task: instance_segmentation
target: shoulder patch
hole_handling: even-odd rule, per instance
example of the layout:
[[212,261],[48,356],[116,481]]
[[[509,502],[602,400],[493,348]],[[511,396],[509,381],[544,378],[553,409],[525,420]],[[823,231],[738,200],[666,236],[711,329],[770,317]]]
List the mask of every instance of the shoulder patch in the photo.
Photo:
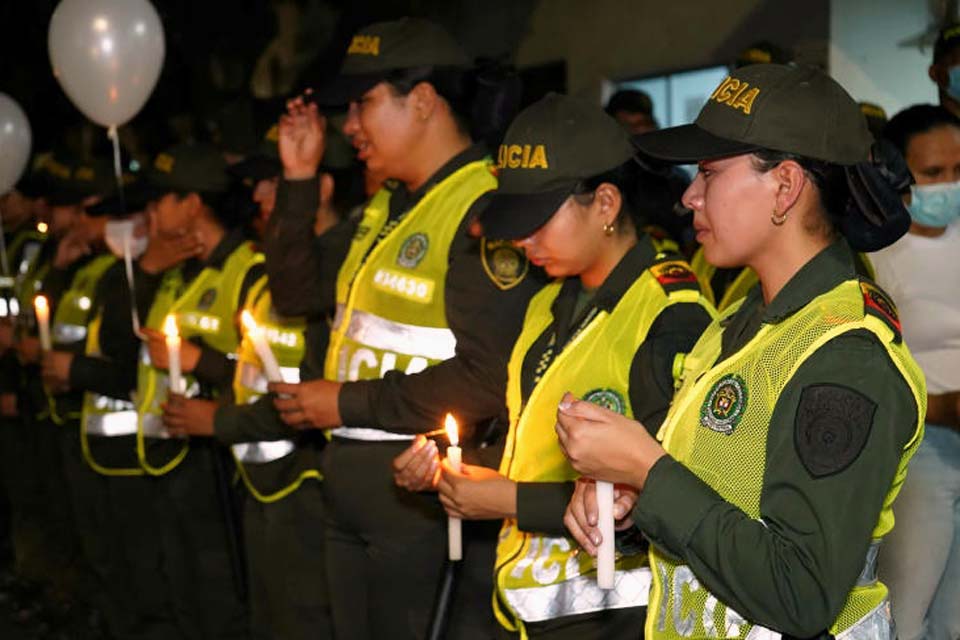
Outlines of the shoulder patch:
[[860,288],[863,295],[865,313],[879,318],[893,330],[898,341],[902,333],[901,324],[896,306],[887,294],[876,285],[866,280],[860,280]]
[[858,458],[866,443],[872,426],[876,404],[858,391],[838,385],[824,384],[808,386],[802,390],[796,414],[794,436],[796,452],[806,470],[814,478],[828,477],[844,470]]
[[696,275],[691,269],[687,263],[681,260],[665,260],[653,265],[650,270],[654,277],[667,293],[684,289],[695,289],[699,290],[699,282]]
[[509,290],[520,284],[525,278],[529,269],[529,263],[523,251],[508,241],[482,238],[480,250],[483,269],[493,283],[502,290]]
[[622,394],[615,390],[607,388],[595,389],[587,393],[583,396],[583,400],[615,412],[622,415],[626,414],[626,403]]
[[724,435],[731,435],[739,424],[746,410],[748,399],[748,393],[745,381],[740,376],[733,374],[728,374],[716,381],[710,390],[700,410],[700,424],[711,430]]

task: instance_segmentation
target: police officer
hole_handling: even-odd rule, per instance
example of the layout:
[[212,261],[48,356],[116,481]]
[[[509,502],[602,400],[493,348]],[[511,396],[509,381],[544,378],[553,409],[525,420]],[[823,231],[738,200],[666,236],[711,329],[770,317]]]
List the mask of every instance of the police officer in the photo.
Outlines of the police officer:
[[163,327],[173,318],[181,338],[181,365],[185,384],[180,395],[214,398],[229,392],[236,366],[231,357],[239,345],[238,314],[251,286],[263,275],[262,257],[245,237],[243,225],[250,214],[249,195],[242,197],[235,191],[220,152],[212,146],[182,144],[156,156],[150,179],[160,194],[148,207],[156,236],[179,238],[193,234],[201,245],[198,255],[156,275],[142,274],[136,292],[146,341],[137,376],[138,455],[141,468],[157,478],[159,531],[162,540],[161,573],[167,582],[182,636],[189,638],[238,638],[247,636],[246,612],[242,602],[242,556],[231,512],[233,497],[229,484],[231,475],[221,450],[206,439],[171,438],[162,421],[163,405],[170,395],[169,360]]
[[[506,355],[520,325],[522,309],[540,283],[529,277],[527,261],[510,243],[472,239],[466,235],[472,203],[497,184],[485,149],[472,145],[468,128],[474,96],[466,56],[448,33],[428,22],[409,18],[361,29],[350,44],[337,88],[351,107],[344,128],[370,172],[395,178],[372,198],[360,220],[348,220],[313,239],[311,232],[317,197],[316,170],[322,150],[322,124],[313,107],[295,103],[281,125],[280,149],[285,171],[267,241],[268,267],[274,303],[281,313],[317,317],[336,312],[323,380],[271,387],[280,395],[275,402],[288,424],[335,428],[324,459],[327,506],[327,556],[335,634],[343,638],[420,637],[425,631],[445,552],[444,516],[435,496],[404,493],[393,485],[391,462],[417,434],[439,428],[448,409],[469,429],[502,412]],[[464,619],[452,622],[461,634],[488,637],[493,621],[473,604],[490,592],[487,585],[461,586]],[[482,550],[492,554],[492,533],[484,546],[468,544],[467,561]],[[477,566],[490,566],[489,554]]]
[[[567,560],[576,543],[565,537],[562,518],[577,475],[564,457],[554,434],[555,408],[565,391],[572,390],[584,398],[640,420],[653,432],[660,426],[673,394],[673,368],[677,356],[688,351],[712,318],[712,309],[700,293],[696,277],[677,253],[659,253],[652,239],[638,229],[641,193],[636,184],[640,169],[627,133],[595,105],[553,93],[522,112],[509,129],[500,152],[500,185],[479,218],[486,234],[511,239],[556,280],[532,299],[508,366],[507,404],[510,411],[510,429],[499,474],[468,464],[460,474],[445,466],[439,488],[447,513],[460,518],[504,518],[497,551],[494,608],[501,625],[526,637],[565,638],[635,638],[644,618],[650,574],[644,549],[622,547],[617,588],[606,594],[597,587],[593,561],[584,554],[575,563]],[[550,159],[546,168],[521,161],[527,151]],[[559,571],[541,570],[537,567],[558,567]]]
[[[856,102],[832,79],[814,68],[756,65],[734,71],[713,93],[694,124],[666,130],[637,139],[642,151],[669,161],[699,163],[699,173],[685,195],[708,259],[719,266],[749,265],[757,272],[760,284],[710,326],[684,362],[683,381],[656,440],[630,420],[569,396],[559,405],[557,433],[573,466],[588,477],[628,484],[641,492],[635,503],[625,494],[620,505],[650,539],[653,580],[645,632],[648,638],[719,637],[894,638],[886,587],[876,577],[876,551],[893,523],[890,509],[922,434],[926,395],[923,376],[903,343],[895,307],[882,290],[856,273],[847,242],[859,250],[875,250],[893,242],[910,224],[897,191],[909,184],[909,174],[876,149]],[[565,522],[586,550],[594,554],[598,537],[593,487],[583,482],[569,505]]]

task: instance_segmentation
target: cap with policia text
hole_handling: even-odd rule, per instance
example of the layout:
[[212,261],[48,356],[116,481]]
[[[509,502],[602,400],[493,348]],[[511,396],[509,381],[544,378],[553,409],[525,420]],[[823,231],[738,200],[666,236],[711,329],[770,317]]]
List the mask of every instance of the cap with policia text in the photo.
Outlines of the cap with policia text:
[[933,53],[933,63],[940,63],[947,55],[960,45],[960,23],[955,22],[945,25],[939,32],[938,37],[934,44]]
[[230,181],[226,162],[222,154],[216,147],[206,144],[193,144],[188,143],[175,146],[157,155],[148,175],[148,181],[151,188],[160,194],[171,192],[182,194],[194,192],[201,193],[224,193],[230,188]]
[[693,124],[655,131],[636,137],[634,142],[642,154],[675,163],[690,163],[768,149],[843,166],[850,195],[844,211],[831,211],[841,232],[857,251],[874,251],[890,244],[906,232],[911,221],[898,192],[903,186],[905,173],[903,160],[875,144],[860,107],[837,82],[816,68],[765,64],[745,67],[735,71],[714,90]]
[[485,236],[501,239],[513,239],[527,236],[546,223],[582,181],[620,166],[634,155],[629,135],[618,123],[597,105],[572,97],[551,93],[521,112],[510,126],[498,153],[499,187],[486,198],[479,219]]
[[746,66],[733,72],[714,90],[693,124],[656,131],[637,137],[636,144],[644,154],[670,162],[691,163],[706,159],[742,154],[765,148],[843,165],[850,165],[867,160],[873,140],[858,105],[836,81],[814,67],[792,67],[770,64]]
[[87,161],[79,161],[69,154],[59,151],[44,158],[38,168],[45,176],[43,191],[47,201],[52,206],[78,205],[91,196],[108,197],[116,188],[112,168],[106,160],[98,159]]
[[397,70],[421,67],[469,67],[470,59],[452,36],[440,25],[423,19],[406,17],[395,21],[374,23],[362,29],[354,35],[349,46],[338,77],[318,90],[315,100],[326,106],[343,105],[357,99]]

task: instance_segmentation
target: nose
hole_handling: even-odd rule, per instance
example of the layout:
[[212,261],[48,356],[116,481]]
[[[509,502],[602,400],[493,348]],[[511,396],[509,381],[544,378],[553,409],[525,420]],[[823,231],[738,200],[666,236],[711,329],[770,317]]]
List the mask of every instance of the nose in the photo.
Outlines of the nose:
[[356,135],[359,131],[359,107],[356,101],[350,102],[346,119],[343,125],[342,129],[345,135],[349,137]]
[[704,188],[705,182],[702,173],[698,173],[685,191],[681,199],[681,203],[687,208],[696,211],[702,210],[704,201]]

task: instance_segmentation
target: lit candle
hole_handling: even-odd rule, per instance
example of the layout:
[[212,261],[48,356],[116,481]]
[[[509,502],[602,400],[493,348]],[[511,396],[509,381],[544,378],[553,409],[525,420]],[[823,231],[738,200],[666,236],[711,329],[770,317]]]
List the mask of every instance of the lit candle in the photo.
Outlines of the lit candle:
[[614,487],[612,483],[603,481],[596,481],[596,495],[598,510],[598,526],[600,530],[601,542],[598,549],[597,560],[597,581],[600,589],[614,589],[615,557],[615,541],[613,508],[614,500]]
[[37,226],[36,227],[38,232],[42,234],[46,234],[48,230],[48,225],[44,222],[38,222]]
[[246,309],[241,313],[241,320],[245,330],[247,338],[250,339],[258,356],[261,361],[266,378],[270,382],[283,382],[281,371],[279,365],[262,329],[258,326],[253,317]]
[[166,343],[168,354],[168,363],[169,389],[174,393],[183,393],[183,384],[180,359],[181,339],[179,335],[175,316],[171,315],[167,315],[163,327],[163,331],[166,337]]
[[50,351],[52,348],[50,329],[50,313],[48,301],[44,295],[37,295],[34,299],[34,306],[41,347],[42,351]]
[[[447,461],[452,470],[460,473],[462,464],[462,450],[459,446],[458,427],[456,420],[448,413],[445,419],[445,426],[450,444],[447,449]],[[451,561],[462,561],[462,542],[461,519],[450,516],[448,520],[448,556]]]

